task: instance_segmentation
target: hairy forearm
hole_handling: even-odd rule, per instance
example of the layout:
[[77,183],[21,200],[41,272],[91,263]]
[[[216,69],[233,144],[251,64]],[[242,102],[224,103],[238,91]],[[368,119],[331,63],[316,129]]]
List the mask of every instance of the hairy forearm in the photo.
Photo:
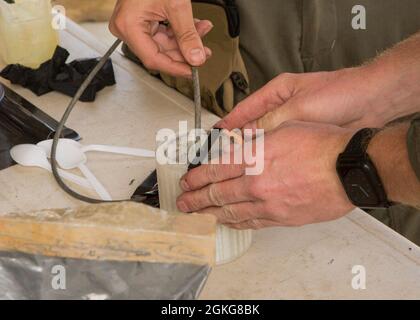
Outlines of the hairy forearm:
[[383,115],[390,121],[409,115],[416,112],[420,112],[420,31],[406,40],[398,44],[394,47],[384,52],[371,62],[363,67],[367,71],[366,73],[371,81],[370,86],[377,94],[377,100],[382,104],[377,111]]
[[379,174],[381,178],[390,201],[410,205],[416,207],[420,207],[420,182],[415,173],[409,159],[407,144],[407,134],[410,124],[408,123],[401,123],[386,128],[377,134],[372,140],[368,148],[368,152],[376,166]]

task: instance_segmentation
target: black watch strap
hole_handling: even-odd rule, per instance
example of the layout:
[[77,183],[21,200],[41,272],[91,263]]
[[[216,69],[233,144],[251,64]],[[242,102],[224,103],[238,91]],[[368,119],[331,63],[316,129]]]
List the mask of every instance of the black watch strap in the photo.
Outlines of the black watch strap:
[[359,207],[364,209],[383,208],[389,207],[391,204],[388,199],[380,177],[373,162],[371,160],[367,152],[370,141],[380,131],[377,129],[366,128],[359,131],[354,135],[343,152],[339,155],[337,163],[337,171],[347,194],[352,203]]
[[372,139],[379,131],[379,129],[376,129],[366,128],[357,132],[352,138],[348,144],[345,151],[344,150],[343,154],[354,155],[359,155],[361,156],[365,154],[367,150],[369,144]]

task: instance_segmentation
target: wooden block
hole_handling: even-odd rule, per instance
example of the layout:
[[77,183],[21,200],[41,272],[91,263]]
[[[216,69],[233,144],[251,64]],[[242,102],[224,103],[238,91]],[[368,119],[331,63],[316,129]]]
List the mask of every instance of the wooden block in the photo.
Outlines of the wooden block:
[[0,251],[15,251],[46,256],[76,258],[95,260],[139,261],[171,263],[214,264],[215,254],[215,239],[216,221],[215,217],[208,215],[189,215],[169,213],[140,204],[127,202],[125,203],[91,205],[73,209],[55,209],[24,213],[12,213],[0,215]]

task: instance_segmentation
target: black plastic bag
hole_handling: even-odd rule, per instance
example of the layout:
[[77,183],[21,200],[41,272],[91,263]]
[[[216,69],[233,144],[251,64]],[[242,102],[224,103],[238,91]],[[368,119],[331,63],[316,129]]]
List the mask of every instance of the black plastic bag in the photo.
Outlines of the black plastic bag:
[[[43,140],[52,138],[58,125],[57,121],[49,116],[22,97],[8,88],[0,84],[0,171],[14,165],[10,155],[10,149],[16,145],[29,143],[33,144]],[[66,127],[63,132],[63,137],[76,140],[80,140],[80,136],[74,131]]]
[[[66,64],[69,54],[67,50],[61,47],[57,47],[51,60],[46,61],[37,69],[33,69],[16,64],[7,66],[1,71],[0,76],[10,81],[14,84],[17,84],[29,89],[38,96],[40,96],[52,91],[57,91],[72,97],[81,85],[84,80],[99,61],[100,58],[75,60],[68,64]],[[95,100],[97,92],[108,86],[116,84],[113,66],[110,58],[82,95],[79,101],[87,102],[91,102]]]

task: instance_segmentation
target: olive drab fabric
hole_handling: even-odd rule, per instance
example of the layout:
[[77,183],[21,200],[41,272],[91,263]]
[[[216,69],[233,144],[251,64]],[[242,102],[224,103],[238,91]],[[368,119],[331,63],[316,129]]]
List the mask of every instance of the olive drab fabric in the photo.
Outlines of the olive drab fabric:
[[[203,40],[204,44],[212,50],[212,57],[199,69],[202,100],[202,106],[221,117],[225,116],[232,111],[235,105],[249,94],[249,84],[248,75],[242,58],[239,49],[239,21],[234,1],[218,0],[203,0],[201,1],[193,1],[193,12],[195,18],[209,20],[213,23],[214,27],[210,33],[206,35]],[[193,89],[191,80],[186,79],[179,77],[173,77],[163,73],[158,73],[151,71],[151,73],[157,75],[169,86],[174,88],[193,100]],[[130,51],[126,45],[123,50],[126,55],[132,59],[137,59]]]
[[[323,71],[330,71],[359,65],[365,63],[381,52],[420,30],[420,0],[414,0],[257,0],[236,0],[241,22],[240,48],[250,79],[251,92],[255,91],[278,75],[285,72],[297,73]],[[354,29],[352,23],[357,16],[359,5],[365,9],[366,29]]]

